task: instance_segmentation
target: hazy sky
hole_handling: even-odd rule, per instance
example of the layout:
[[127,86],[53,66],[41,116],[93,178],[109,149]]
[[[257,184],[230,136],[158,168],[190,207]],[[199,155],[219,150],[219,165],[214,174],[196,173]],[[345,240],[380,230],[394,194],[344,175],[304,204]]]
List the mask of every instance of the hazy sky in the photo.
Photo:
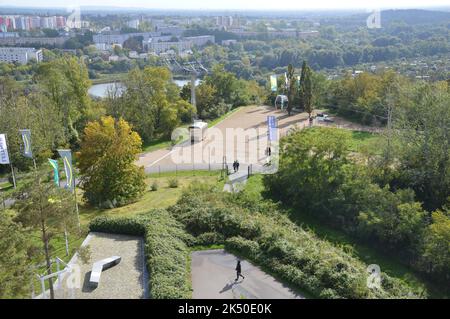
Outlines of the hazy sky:
[[449,0],[316,0],[312,1],[292,0],[276,1],[278,0],[176,0],[83,0],[12,0],[0,0],[0,5],[11,6],[9,5],[32,7],[64,7],[73,5],[90,6],[139,7],[158,9],[191,9],[195,10],[204,9],[251,9],[255,10],[276,9],[284,10],[289,9],[333,9],[340,8],[344,9],[353,8],[362,9],[385,8],[408,8],[438,6],[449,6]]

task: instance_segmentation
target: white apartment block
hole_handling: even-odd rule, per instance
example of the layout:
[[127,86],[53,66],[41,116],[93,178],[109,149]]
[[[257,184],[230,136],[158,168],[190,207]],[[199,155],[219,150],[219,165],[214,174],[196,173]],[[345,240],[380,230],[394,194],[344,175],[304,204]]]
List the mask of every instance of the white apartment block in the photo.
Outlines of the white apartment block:
[[193,44],[191,45],[200,46],[198,47],[203,46],[209,43],[215,43],[215,36],[209,35],[205,35],[203,36],[188,37],[182,38],[186,41],[189,41]]
[[175,50],[179,52],[180,52],[191,49],[192,47],[192,43],[188,41],[181,41],[177,42],[152,42],[148,43],[148,50],[157,54],[158,54],[171,50]]
[[14,63],[27,64],[30,60],[34,60],[40,63],[43,59],[42,50],[37,50],[34,48],[30,48],[8,47],[0,47],[0,62],[9,63]]
[[205,45],[209,43],[215,43],[215,37],[210,35],[204,35],[206,36],[187,37],[183,38],[176,42],[170,42],[172,41],[164,42],[150,41],[146,43],[146,46],[150,52],[155,52],[153,53],[159,54],[173,49],[180,53],[187,50],[191,50],[195,46],[200,47]]

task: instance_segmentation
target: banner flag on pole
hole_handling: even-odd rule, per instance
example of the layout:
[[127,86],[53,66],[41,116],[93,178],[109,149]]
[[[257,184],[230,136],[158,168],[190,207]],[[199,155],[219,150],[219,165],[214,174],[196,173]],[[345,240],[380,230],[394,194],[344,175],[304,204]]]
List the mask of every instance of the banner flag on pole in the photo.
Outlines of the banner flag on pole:
[[6,139],[6,135],[4,134],[0,134],[0,164],[10,164],[10,161],[7,146]]
[[268,140],[271,141],[276,141],[277,139],[277,127],[276,120],[275,116],[267,116],[268,134]]
[[23,155],[28,158],[33,158],[32,148],[31,143],[31,131],[28,129],[22,129],[24,130],[19,130],[20,134],[21,134],[24,145],[23,151]]
[[58,161],[57,160],[49,159],[48,160],[54,171],[54,181],[57,186],[60,186],[59,179]]
[[73,171],[71,150],[58,150],[59,155],[60,155],[63,160],[66,178],[66,183],[65,188],[69,189],[74,192],[75,187],[75,183]]
[[274,92],[276,92],[278,88],[277,81],[277,76],[275,75],[271,75],[270,78],[271,91]]

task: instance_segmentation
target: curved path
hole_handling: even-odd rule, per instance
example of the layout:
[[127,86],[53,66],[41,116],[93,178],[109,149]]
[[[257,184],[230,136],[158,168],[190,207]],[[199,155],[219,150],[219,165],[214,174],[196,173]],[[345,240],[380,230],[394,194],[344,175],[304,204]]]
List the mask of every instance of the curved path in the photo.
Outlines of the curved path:
[[241,261],[242,274],[246,278],[235,281],[236,275],[235,268],[238,257],[221,250],[209,250],[193,252],[191,268],[193,292],[193,299],[294,299],[300,299],[305,298],[284,285],[269,275],[265,273],[259,268],[244,260]]

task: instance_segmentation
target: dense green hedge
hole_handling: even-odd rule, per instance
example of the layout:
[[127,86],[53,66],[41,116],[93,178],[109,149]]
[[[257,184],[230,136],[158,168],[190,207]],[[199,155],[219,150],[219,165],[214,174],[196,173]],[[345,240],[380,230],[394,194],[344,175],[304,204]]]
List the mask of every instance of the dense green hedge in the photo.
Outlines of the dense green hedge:
[[176,299],[191,298],[191,292],[189,268],[190,253],[188,249],[186,243],[194,243],[192,237],[185,232],[180,224],[165,210],[153,210],[144,215],[132,218],[114,218],[100,217],[93,220],[90,224],[90,231],[115,233],[139,236],[144,236],[145,242],[145,251],[147,268],[149,273],[149,287],[150,297],[156,299]]
[[89,227],[90,231],[99,232],[112,233],[137,236],[144,236],[145,232],[146,218],[142,217],[126,218],[110,218],[103,216],[96,218],[90,222]]
[[277,277],[292,285],[317,297],[326,298],[406,298],[416,295],[408,285],[401,281],[391,278],[383,273],[382,290],[372,290],[367,287],[367,266],[350,254],[326,241],[318,239],[312,232],[306,231],[296,225],[279,212],[272,211],[267,214],[240,207],[231,195],[204,189],[197,187],[184,194],[177,204],[168,209],[193,235],[200,237],[206,234],[209,239],[213,238],[212,233],[216,233],[216,238],[225,238],[225,246],[228,250],[236,252],[257,264],[262,265]]

